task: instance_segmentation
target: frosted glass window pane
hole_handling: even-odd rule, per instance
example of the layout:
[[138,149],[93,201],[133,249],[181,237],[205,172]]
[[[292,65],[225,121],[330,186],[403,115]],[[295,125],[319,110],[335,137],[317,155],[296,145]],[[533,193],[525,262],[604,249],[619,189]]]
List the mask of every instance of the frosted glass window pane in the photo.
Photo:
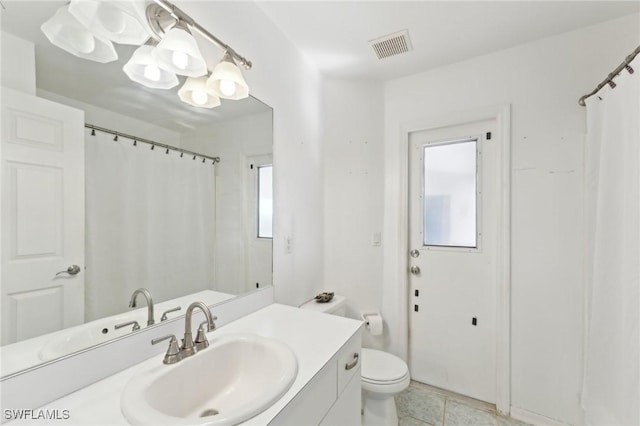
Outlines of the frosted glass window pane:
[[272,166],[258,166],[258,238],[272,238],[273,199],[272,180]]
[[455,143],[435,145],[425,145],[424,150],[424,174],[423,245],[462,247],[477,247],[477,199],[476,183],[477,169],[477,141],[474,139]]

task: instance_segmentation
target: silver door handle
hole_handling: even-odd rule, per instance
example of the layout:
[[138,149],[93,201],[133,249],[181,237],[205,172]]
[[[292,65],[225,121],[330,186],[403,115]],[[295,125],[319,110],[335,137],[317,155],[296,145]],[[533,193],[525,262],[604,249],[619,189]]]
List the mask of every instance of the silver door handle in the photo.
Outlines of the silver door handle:
[[56,277],[57,276],[61,274],[66,273],[70,275],[75,275],[79,273],[81,269],[78,265],[70,265],[66,270],[56,273]]
[[419,275],[421,271],[419,266],[415,265],[414,265],[410,267],[410,270],[411,274],[415,275]]

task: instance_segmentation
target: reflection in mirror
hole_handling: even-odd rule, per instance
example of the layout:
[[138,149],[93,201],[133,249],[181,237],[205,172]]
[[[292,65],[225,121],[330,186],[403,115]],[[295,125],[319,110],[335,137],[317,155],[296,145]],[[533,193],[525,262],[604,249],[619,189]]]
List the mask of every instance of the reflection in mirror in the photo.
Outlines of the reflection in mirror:
[[[13,247],[19,242],[26,255],[3,261],[1,294],[2,298],[2,377],[74,352],[180,316],[192,301],[201,300],[210,306],[256,288],[272,285],[272,245],[270,223],[273,206],[271,182],[265,177],[272,166],[272,108],[251,97],[236,101],[222,100],[222,105],[212,109],[195,108],[180,101],[175,90],[151,90],[130,81],[121,69],[138,46],[115,45],[120,59],[107,65],[79,59],[49,44],[39,28],[65,1],[5,1],[2,12],[2,50],[35,46],[35,92],[39,100],[18,92],[3,91],[2,103],[3,115],[19,103],[25,111],[17,128],[36,138],[44,126],[33,117],[50,116],[48,123],[66,123],[62,157],[75,149],[74,160],[61,165],[65,179],[50,179],[42,165],[11,169],[15,179],[3,179],[2,200],[14,213],[2,218],[2,247]],[[67,253],[67,232],[80,243],[73,261],[63,257],[55,250],[45,251],[50,243],[62,240]],[[19,139],[7,141],[3,133],[2,168],[8,170],[7,164],[31,164],[30,159],[15,161],[6,145],[19,145]],[[194,33],[211,69],[222,55],[204,44]],[[128,307],[135,289],[148,289],[149,295],[137,294],[135,307]],[[75,182],[78,189],[67,199],[62,186]],[[23,268],[18,272],[5,264],[18,264]],[[2,61],[2,74],[5,81],[7,61]],[[49,152],[44,155],[45,163],[55,156]],[[148,318],[153,304],[153,322]],[[39,255],[41,248],[49,255]]]

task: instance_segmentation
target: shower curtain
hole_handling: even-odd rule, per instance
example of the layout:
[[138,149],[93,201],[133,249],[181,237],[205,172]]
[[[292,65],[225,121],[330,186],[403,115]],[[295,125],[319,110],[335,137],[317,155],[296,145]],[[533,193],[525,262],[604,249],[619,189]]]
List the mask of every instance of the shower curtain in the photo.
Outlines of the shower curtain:
[[155,302],[166,300],[212,287],[215,210],[214,169],[210,161],[193,160],[174,151],[167,153],[160,146],[151,151],[149,144],[139,143],[134,147],[134,141],[120,136],[116,143],[113,136],[97,131],[93,137],[87,128],[86,136],[86,266],[85,316],[87,321],[126,311],[132,291],[143,286],[150,291]]
[[630,64],[636,73],[630,74],[624,70],[615,80],[616,88],[605,87],[586,100],[588,125],[587,142],[587,239],[586,272],[588,297],[586,354],[582,401],[586,423],[592,425],[640,425],[640,321],[639,317],[640,303],[640,124],[640,55]]

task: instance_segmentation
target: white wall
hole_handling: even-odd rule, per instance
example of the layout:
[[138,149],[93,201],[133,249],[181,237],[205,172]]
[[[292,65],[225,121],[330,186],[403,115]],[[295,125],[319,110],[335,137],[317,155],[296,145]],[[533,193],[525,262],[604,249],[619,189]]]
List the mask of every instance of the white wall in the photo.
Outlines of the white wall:
[[[305,58],[253,2],[195,2],[177,1],[176,5],[197,19],[199,23],[253,62],[253,69],[244,73],[253,95],[274,108],[274,266],[275,297],[277,302],[298,306],[323,289],[323,175],[321,109],[321,77],[315,66]],[[287,255],[284,243],[286,236],[292,239],[292,251]]]
[[[398,145],[401,125],[427,117],[503,104],[512,105],[512,206],[511,395],[513,407],[574,424],[581,421],[580,399],[583,361],[583,180],[583,149],[585,126],[585,110],[577,104],[579,96],[590,91],[639,44],[639,21],[636,15],[579,30],[390,82],[385,86],[385,265],[382,297],[385,304],[383,313],[391,330],[390,350],[401,354],[405,353],[406,319],[399,315],[401,302],[394,279],[405,265],[400,265],[394,252],[400,221],[398,206],[401,173]],[[345,206],[347,210],[359,204],[359,194],[354,194],[353,206]],[[354,269],[369,266],[353,264]]]
[[11,88],[32,95],[36,95],[35,60],[35,48],[33,43],[24,40],[6,32],[0,30],[0,51],[2,67],[0,82],[2,86]]
[[271,111],[224,121],[182,135],[182,148],[221,158],[221,162],[215,165],[216,179],[216,232],[214,261],[216,290],[235,294],[256,289],[255,285],[258,281],[261,287],[272,284],[272,249],[270,240],[257,241],[254,231],[254,214],[249,205],[251,184],[249,180],[255,172],[250,170],[248,160],[255,156],[272,156],[272,119],[273,115]]
[[[325,208],[325,236],[324,289],[347,297],[347,316],[359,319],[361,312],[381,310],[383,252],[381,245],[374,245],[374,234],[382,234],[384,202],[383,191],[384,175],[383,171],[384,102],[382,86],[379,82],[368,82],[328,79],[324,85]],[[370,347],[380,347],[384,346],[383,338],[372,338],[366,331],[363,336],[364,345]]]
[[109,110],[55,93],[38,88],[37,91],[37,96],[85,111],[85,122],[100,127],[117,131],[124,133],[177,147],[180,147],[180,133],[160,126]]

